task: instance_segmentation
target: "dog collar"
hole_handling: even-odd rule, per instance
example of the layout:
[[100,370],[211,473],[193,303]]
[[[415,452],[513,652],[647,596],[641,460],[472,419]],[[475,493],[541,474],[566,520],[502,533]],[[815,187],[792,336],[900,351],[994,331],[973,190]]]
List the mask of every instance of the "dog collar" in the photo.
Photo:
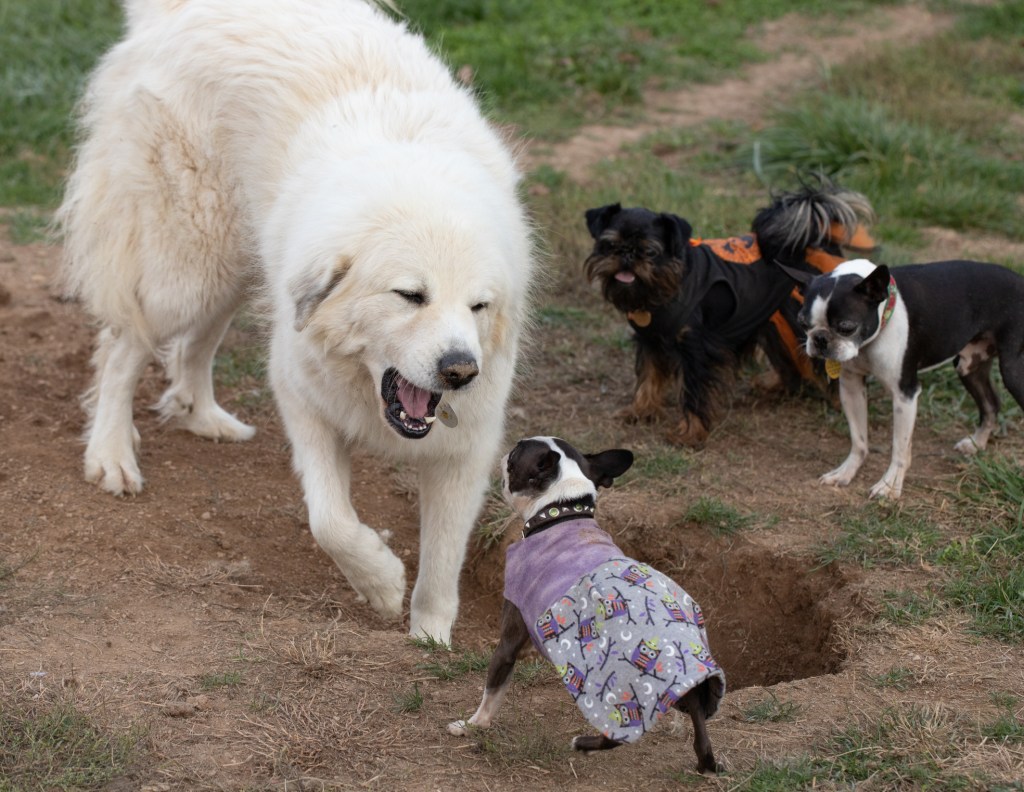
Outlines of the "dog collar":
[[[890,273],[890,280],[887,289],[887,300],[881,316],[880,325],[874,336],[869,341],[874,339],[889,322],[894,312],[898,294],[898,289],[894,278]],[[842,363],[833,359],[825,359],[825,370],[829,379],[839,379],[842,369]]]
[[568,520],[594,516],[596,508],[595,499],[589,495],[582,498],[565,501],[554,502],[543,507],[532,517],[524,523],[523,534],[524,539],[549,528],[560,522]]
[[880,326],[879,330],[883,329],[891,318],[895,308],[898,294],[897,287],[894,277],[890,274],[890,280],[887,289],[888,298],[882,314]]

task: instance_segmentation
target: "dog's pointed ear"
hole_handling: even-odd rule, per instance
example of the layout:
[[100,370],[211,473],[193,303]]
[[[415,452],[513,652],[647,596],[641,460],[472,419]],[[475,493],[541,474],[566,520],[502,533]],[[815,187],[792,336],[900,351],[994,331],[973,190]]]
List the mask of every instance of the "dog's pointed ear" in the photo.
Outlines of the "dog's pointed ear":
[[888,296],[888,289],[891,275],[887,265],[879,265],[854,288],[857,292],[864,294],[871,302],[877,303],[884,301]]
[[624,449],[613,449],[597,453],[584,455],[587,465],[586,475],[598,487],[611,487],[615,478],[624,474],[633,464],[634,456],[631,451]]
[[813,273],[789,266],[776,261],[776,265],[786,274],[797,283],[806,287],[818,276],[818,273]]
[[692,235],[692,227],[684,218],[668,213],[660,213],[653,222],[661,229],[664,248],[666,255],[672,259],[682,259],[686,248]]
[[616,203],[601,207],[588,209],[585,213],[586,225],[593,239],[597,239],[600,235],[608,226],[612,218],[621,211],[621,203]]
[[295,319],[293,325],[296,331],[301,332],[306,326],[315,310],[339,284],[351,265],[349,260],[333,262],[333,266],[326,265],[313,266],[293,280],[288,287],[296,306]]

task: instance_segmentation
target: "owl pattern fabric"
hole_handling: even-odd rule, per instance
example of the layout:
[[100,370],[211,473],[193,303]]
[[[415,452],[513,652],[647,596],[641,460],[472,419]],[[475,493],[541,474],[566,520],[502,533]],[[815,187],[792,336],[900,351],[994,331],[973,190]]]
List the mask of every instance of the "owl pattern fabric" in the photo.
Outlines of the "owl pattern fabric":
[[691,688],[710,680],[706,718],[714,714],[725,691],[725,676],[709,650],[703,615],[698,604],[674,581],[651,567],[625,556],[594,520],[579,520],[560,524],[508,547],[505,595],[521,611],[536,647],[554,664],[567,689],[588,721],[606,736],[625,743],[637,740]]

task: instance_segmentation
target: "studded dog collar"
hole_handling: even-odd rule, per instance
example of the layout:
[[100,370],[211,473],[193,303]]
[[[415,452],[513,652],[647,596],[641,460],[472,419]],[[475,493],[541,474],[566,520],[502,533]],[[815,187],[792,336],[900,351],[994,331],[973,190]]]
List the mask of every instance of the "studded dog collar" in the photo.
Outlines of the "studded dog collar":
[[542,508],[532,517],[524,523],[523,534],[524,539],[549,528],[558,523],[563,521],[595,516],[596,506],[593,496],[588,495],[583,498],[550,503]]

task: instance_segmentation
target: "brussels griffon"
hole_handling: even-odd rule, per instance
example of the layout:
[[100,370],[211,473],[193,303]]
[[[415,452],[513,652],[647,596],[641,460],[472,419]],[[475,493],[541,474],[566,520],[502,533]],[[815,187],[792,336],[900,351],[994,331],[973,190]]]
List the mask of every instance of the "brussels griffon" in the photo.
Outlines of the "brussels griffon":
[[636,341],[636,386],[632,404],[620,414],[630,420],[651,420],[662,413],[668,393],[677,393],[683,416],[669,437],[678,444],[701,447],[723,406],[727,385],[744,355],[761,345],[785,390],[795,392],[804,382],[825,387],[821,361],[812,361],[803,350],[804,335],[796,321],[803,300],[796,282],[778,264],[815,274],[829,273],[851,253],[875,250],[866,226],[874,219],[870,203],[864,196],[823,181],[779,196],[755,215],[750,235],[706,241],[694,236],[689,222],[675,215],[613,204],[585,211],[586,224],[596,243],[584,266],[587,278],[600,284],[604,297],[627,317]]

